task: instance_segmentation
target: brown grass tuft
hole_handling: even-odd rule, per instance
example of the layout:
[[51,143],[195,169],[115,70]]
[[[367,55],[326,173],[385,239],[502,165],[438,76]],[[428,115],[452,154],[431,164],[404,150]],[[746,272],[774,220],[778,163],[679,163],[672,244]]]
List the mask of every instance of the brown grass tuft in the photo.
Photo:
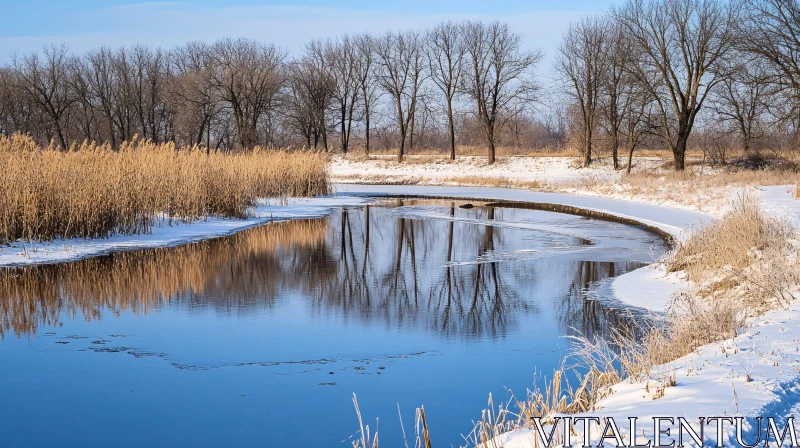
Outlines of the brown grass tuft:
[[773,307],[772,301],[785,302],[791,298],[790,287],[800,282],[800,269],[797,265],[794,246],[795,232],[791,224],[784,220],[766,215],[762,210],[758,199],[749,194],[744,194],[734,201],[733,209],[722,218],[698,230],[688,239],[678,244],[667,265],[668,271],[685,271],[688,278],[694,282],[701,294],[714,297],[723,297],[731,292],[746,300],[744,304],[754,310]]
[[156,222],[193,221],[213,215],[237,218],[245,217],[260,197],[309,196],[328,193],[328,186],[325,155],[311,152],[290,152],[261,150],[233,153],[207,152],[199,147],[178,149],[172,143],[160,144],[139,140],[124,143],[117,152],[109,146],[86,143],[66,151],[38,147],[29,137],[17,135],[10,137],[0,137],[0,164],[4,169],[0,182],[0,243],[21,239],[52,240],[58,238],[89,238],[106,237],[115,233],[133,234],[147,232]]

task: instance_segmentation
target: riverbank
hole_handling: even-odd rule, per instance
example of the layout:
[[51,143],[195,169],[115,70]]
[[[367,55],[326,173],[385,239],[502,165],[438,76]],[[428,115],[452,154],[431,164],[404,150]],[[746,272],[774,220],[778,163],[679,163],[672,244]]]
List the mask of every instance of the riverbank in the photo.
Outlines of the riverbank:
[[296,219],[318,218],[329,214],[340,207],[360,205],[371,201],[361,197],[324,197],[318,198],[268,199],[260,200],[258,205],[252,209],[249,217],[245,219],[236,219],[213,217],[187,223],[175,221],[170,224],[163,223],[153,226],[150,232],[133,235],[116,235],[106,238],[83,239],[79,238],[56,240],[48,242],[36,241],[29,242],[18,241],[0,246],[0,267],[21,266],[72,261],[114,252],[164,247],[170,247],[228,235],[256,226],[268,223]]
[[329,168],[331,182],[336,183],[447,186],[471,186],[520,189],[585,196],[619,199],[631,202],[657,205],[676,209],[696,211],[720,218],[730,208],[730,197],[745,188],[764,186],[797,185],[797,175],[790,162],[780,159],[762,161],[767,169],[748,169],[747,159],[725,166],[704,164],[702,159],[688,159],[686,172],[674,173],[670,160],[659,157],[635,157],[630,176],[623,170],[613,170],[609,159],[598,159],[589,167],[583,167],[577,159],[568,157],[500,157],[494,165],[487,165],[485,158],[465,156],[452,161],[440,157],[410,156],[402,165],[384,157],[354,158],[335,155],[330,157]]

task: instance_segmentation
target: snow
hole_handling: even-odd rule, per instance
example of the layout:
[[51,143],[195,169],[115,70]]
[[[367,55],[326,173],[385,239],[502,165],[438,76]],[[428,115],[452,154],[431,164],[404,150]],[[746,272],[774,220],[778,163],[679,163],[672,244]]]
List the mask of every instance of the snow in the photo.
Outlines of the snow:
[[758,190],[761,196],[762,207],[768,212],[772,214],[789,220],[795,228],[800,228],[800,206],[796,203],[800,202],[795,197],[797,186],[793,185],[790,186],[781,186],[759,187]]
[[660,314],[665,312],[673,296],[683,290],[691,287],[690,283],[682,278],[681,274],[673,273],[667,273],[664,264],[651,264],[651,265],[635,270],[613,279],[609,286],[609,296],[628,307],[635,307],[644,309],[651,313]]
[[710,221],[713,217],[708,214],[686,210],[679,210],[657,205],[636,203],[624,200],[595,197],[504,188],[431,186],[387,185],[369,185],[339,184],[334,186],[338,195],[371,196],[390,195],[433,196],[467,198],[486,200],[530,202],[565,205],[608,214],[618,217],[632,219],[664,231],[677,238],[684,238],[689,230]]
[[[426,158],[422,156],[409,157],[403,164],[397,164],[395,156],[382,158],[374,156],[369,160],[357,160],[334,155],[330,162],[329,169],[333,181],[341,183],[347,182],[388,184],[398,183],[445,184],[454,182],[454,178],[502,178],[513,181],[524,182],[554,182],[577,181],[591,178],[613,180],[622,175],[622,171],[614,171],[609,165],[600,165],[590,168],[580,167],[572,157],[537,157],[515,156],[497,158],[496,164],[488,165],[486,157],[462,156],[453,161],[438,157]],[[636,162],[643,168],[656,168],[664,162],[658,158],[637,158]]]
[[362,197],[327,197],[329,198],[293,199],[284,202],[279,199],[264,199],[253,211],[252,216],[247,219],[210,218],[206,220],[189,223],[173,222],[172,225],[164,224],[154,227],[150,233],[135,235],[116,235],[103,239],[71,239],[48,242],[26,242],[20,241],[4,246],[0,246],[0,267],[4,267],[72,261],[117,251],[173,246],[231,234],[246,228],[270,222],[286,220],[321,217],[338,207],[363,204],[370,201]]
[[[626,381],[614,387],[613,395],[601,401],[600,410],[590,415],[614,418],[620,426],[627,425],[628,417],[639,417],[643,433],[636,434],[642,443],[653,438],[652,418],[658,416],[683,417],[696,423],[699,416],[714,416],[775,417],[782,429],[786,417],[794,415],[800,410],[800,353],[796,350],[800,338],[800,305],[796,304],[788,308],[770,312],[751,324],[747,330],[735,338],[707,345],[692,354],[656,368],[652,380],[641,382]],[[532,448],[535,435],[532,430],[526,429],[505,434],[497,439],[497,448]],[[664,389],[664,396],[658,399],[654,395],[662,377],[671,376],[675,377],[676,385]],[[724,433],[727,444],[733,443],[735,435],[729,425]],[[667,444],[677,439],[674,425],[672,435],[661,439]],[[756,436],[752,429],[744,433],[746,441],[754,441]],[[712,435],[716,427],[706,427],[707,437]],[[748,421],[752,426],[755,422],[749,417]]]

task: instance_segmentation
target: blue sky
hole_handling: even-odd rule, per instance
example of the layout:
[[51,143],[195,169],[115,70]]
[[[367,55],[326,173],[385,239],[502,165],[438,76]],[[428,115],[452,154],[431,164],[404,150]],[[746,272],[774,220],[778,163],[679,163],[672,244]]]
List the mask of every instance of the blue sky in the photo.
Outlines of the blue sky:
[[229,2],[213,0],[141,2],[134,0],[0,0],[5,19],[0,31],[0,61],[8,61],[14,52],[21,53],[39,50],[48,43],[66,43],[76,52],[103,45],[117,46],[138,43],[169,47],[191,40],[211,41],[225,36],[244,37],[273,41],[292,52],[300,50],[304,42],[313,37],[331,37],[347,32],[352,33],[364,31],[382,32],[392,29],[422,28],[445,19],[459,20],[467,18],[504,20],[525,37],[526,45],[550,53],[554,50],[566,25],[583,14],[606,10],[613,0],[527,0],[498,1],[454,0],[403,0],[394,2],[317,0],[285,1],[266,1],[244,0]]

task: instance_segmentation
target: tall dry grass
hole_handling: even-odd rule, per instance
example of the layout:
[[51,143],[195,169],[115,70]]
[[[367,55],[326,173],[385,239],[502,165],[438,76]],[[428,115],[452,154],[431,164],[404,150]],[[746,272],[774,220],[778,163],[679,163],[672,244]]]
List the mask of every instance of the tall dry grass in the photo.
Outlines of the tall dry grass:
[[22,239],[50,240],[58,238],[98,238],[117,233],[130,234],[146,232],[159,221],[192,221],[212,216],[243,218],[260,197],[309,196],[328,193],[328,186],[325,155],[311,152],[287,152],[258,149],[236,153],[207,152],[199,147],[177,148],[172,143],[156,144],[142,140],[127,141],[116,151],[108,145],[85,143],[65,151],[37,146],[28,136],[0,137],[0,166],[4,167],[0,181],[0,243]]
[[714,299],[723,299],[733,291],[739,298],[739,302],[758,313],[792,299],[790,287],[800,283],[800,269],[795,261],[797,256],[794,243],[796,232],[789,221],[764,214],[759,200],[751,194],[745,193],[734,201],[732,210],[723,217],[694,232],[690,238],[679,243],[667,263],[667,271],[684,271],[689,279],[695,282],[699,294]]

